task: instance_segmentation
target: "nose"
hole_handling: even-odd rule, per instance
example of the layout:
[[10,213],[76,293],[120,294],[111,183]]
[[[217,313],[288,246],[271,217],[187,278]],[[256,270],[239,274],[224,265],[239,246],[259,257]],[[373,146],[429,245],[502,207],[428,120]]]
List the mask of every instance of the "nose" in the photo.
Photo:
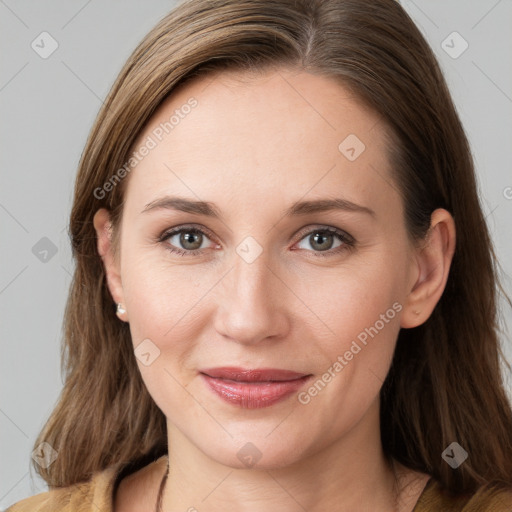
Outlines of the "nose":
[[274,341],[285,336],[289,327],[289,318],[285,308],[292,303],[293,294],[276,271],[270,267],[266,252],[264,250],[255,260],[250,263],[235,253],[233,267],[220,283],[217,296],[218,304],[215,316],[215,328],[220,335],[239,343],[248,345],[260,343],[268,339]]

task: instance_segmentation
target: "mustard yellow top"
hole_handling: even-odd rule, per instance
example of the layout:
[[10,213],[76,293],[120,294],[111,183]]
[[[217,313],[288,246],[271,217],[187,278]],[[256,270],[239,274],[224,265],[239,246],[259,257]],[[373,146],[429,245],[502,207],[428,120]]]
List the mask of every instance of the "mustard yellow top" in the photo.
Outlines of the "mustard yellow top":
[[[5,512],[113,512],[114,496],[120,474],[121,466],[112,466],[94,474],[91,480],[66,487],[54,489],[24,499],[10,506]],[[505,491],[487,492],[479,491],[470,496],[460,496],[456,498],[451,498],[441,491],[438,482],[431,478],[425,487],[415,507],[412,512],[512,512],[512,491]],[[165,455],[154,462],[167,464]]]

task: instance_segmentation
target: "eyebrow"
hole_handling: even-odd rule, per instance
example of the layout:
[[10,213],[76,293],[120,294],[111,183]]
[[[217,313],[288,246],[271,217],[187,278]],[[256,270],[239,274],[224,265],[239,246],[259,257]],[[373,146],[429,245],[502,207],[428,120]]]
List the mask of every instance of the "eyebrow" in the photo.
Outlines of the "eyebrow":
[[[327,199],[322,199],[306,201],[297,201],[290,207],[284,211],[283,216],[298,216],[327,211],[336,210],[364,213],[375,217],[376,215],[373,210],[365,206],[359,205],[348,200],[340,198],[332,198]],[[145,213],[156,210],[167,209],[179,211],[211,217],[217,219],[222,219],[222,214],[213,203],[205,201],[199,201],[173,196],[166,196],[147,203],[141,213]]]

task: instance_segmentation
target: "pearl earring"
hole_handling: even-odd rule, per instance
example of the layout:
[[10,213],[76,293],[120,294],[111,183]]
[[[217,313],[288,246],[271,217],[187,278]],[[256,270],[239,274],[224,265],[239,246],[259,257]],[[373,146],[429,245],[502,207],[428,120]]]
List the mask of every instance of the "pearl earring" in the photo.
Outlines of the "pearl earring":
[[122,303],[117,303],[117,308],[116,313],[119,315],[126,313],[126,311]]

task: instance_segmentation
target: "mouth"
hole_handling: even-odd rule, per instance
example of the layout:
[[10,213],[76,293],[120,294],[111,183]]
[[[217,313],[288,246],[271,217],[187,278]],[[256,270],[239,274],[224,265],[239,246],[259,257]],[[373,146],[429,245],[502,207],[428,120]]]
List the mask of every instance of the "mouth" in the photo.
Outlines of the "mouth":
[[264,368],[260,369],[247,369],[235,367],[223,367],[204,369],[199,372],[202,378],[212,392],[229,404],[249,409],[256,409],[270,406],[287,398],[302,387],[313,376],[288,370]]

